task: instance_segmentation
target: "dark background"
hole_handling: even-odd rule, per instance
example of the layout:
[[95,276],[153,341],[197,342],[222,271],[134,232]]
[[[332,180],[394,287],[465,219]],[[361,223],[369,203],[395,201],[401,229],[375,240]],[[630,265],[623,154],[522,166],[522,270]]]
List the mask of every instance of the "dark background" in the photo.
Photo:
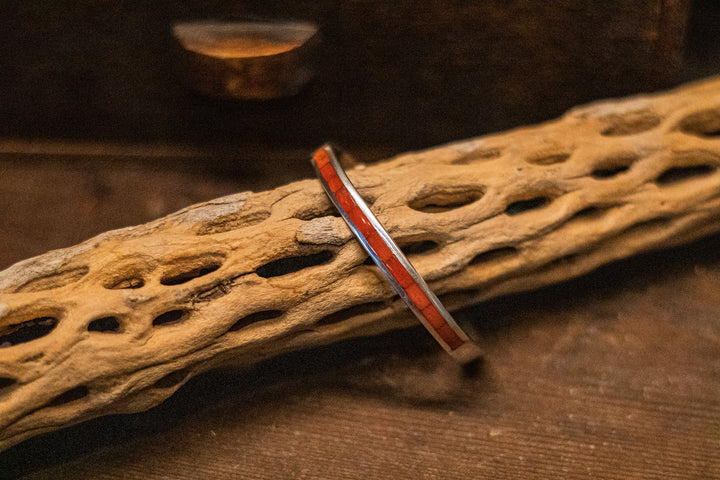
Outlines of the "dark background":
[[[0,12],[0,268],[50,249],[70,246],[102,231],[148,221],[193,203],[245,189],[265,189],[311,175],[306,155],[323,140],[337,140],[361,160],[374,161],[395,153],[550,119],[578,104],[596,99],[657,90],[720,72],[720,1],[685,0],[510,2],[337,0],[299,1],[66,1],[5,1]],[[652,253],[604,267],[591,275],[540,291],[493,300],[455,314],[459,321],[478,336],[487,356],[477,372],[466,374],[448,361],[421,327],[277,358],[244,372],[213,372],[192,380],[165,403],[142,414],[107,417],[31,439],[0,454],[0,478],[46,479],[291,478],[720,478],[720,238],[715,236],[681,248]],[[298,97],[268,102],[225,102],[194,95],[184,86],[171,26],[175,20],[259,18],[316,20],[322,32],[316,78]]]
[[[144,142],[157,141],[311,148],[330,138],[350,147],[386,146],[400,152],[553,118],[571,107],[590,100],[656,90],[705,73],[696,60],[709,59],[717,54],[717,8],[712,1],[660,0],[593,2],[566,0],[550,2],[520,1],[414,1],[386,2],[378,0],[330,1],[164,1],[148,2],[125,0],[67,1],[42,2],[5,1],[0,16],[0,136],[7,137]],[[306,19],[318,23],[323,38],[317,50],[319,61],[315,81],[295,98],[268,102],[224,102],[195,96],[184,87],[177,45],[171,34],[172,22],[206,18],[224,20],[257,18],[274,19]]]

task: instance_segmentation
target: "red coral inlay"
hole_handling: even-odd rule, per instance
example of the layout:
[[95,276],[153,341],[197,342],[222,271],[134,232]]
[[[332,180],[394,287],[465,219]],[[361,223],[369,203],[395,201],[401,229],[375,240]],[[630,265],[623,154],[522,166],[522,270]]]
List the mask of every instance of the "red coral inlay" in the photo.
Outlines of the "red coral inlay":
[[447,322],[437,308],[432,304],[422,310],[422,313],[427,322],[451,349],[453,350],[465,343]]
[[355,203],[352,197],[346,188],[342,187],[335,192],[335,196],[342,209],[347,213],[351,211],[355,205]]
[[366,239],[376,230],[364,214],[360,208],[356,205],[351,212],[348,213],[351,219],[358,229]]
[[418,309],[422,310],[431,304],[430,300],[417,283],[413,283],[405,289],[405,292]]
[[450,326],[447,324],[437,330],[438,335],[442,338],[451,350],[455,350],[460,347],[465,343]]
[[326,149],[318,149],[313,156],[313,158],[315,161],[318,168],[322,168],[326,164],[330,163],[330,159],[328,153],[324,150]]
[[398,258],[394,256],[383,262],[392,275],[403,288],[404,289],[413,283],[414,281],[412,277],[405,267],[401,263]]
[[421,311],[429,325],[430,325],[436,330],[442,326],[446,324],[446,321],[435,305],[431,304]]
[[379,258],[384,262],[393,257],[394,255],[389,246],[385,242],[378,232],[372,231],[366,238],[366,239]]
[[320,170],[322,175],[329,187],[332,192],[336,192],[338,190],[343,187],[343,183],[336,172],[332,166],[332,164],[328,163],[323,166]]

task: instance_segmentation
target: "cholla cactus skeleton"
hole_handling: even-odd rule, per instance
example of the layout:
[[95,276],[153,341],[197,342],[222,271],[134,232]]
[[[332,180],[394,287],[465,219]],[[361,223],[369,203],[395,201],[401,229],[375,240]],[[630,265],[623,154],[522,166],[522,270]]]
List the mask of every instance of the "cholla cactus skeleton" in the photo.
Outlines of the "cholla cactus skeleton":
[[[163,401],[191,376],[218,366],[243,366],[285,352],[414,325],[414,320],[387,287],[330,204],[316,180],[305,180],[262,193],[241,193],[194,206],[145,225],[108,232],[79,245],[23,261],[0,273],[0,450],[26,438],[105,414],[142,411]],[[499,295],[531,289],[578,276],[608,262],[654,248],[686,242],[720,230],[720,78],[659,95],[604,102],[576,109],[554,122],[399,156],[386,162],[349,171],[349,177],[446,306],[454,309]]]

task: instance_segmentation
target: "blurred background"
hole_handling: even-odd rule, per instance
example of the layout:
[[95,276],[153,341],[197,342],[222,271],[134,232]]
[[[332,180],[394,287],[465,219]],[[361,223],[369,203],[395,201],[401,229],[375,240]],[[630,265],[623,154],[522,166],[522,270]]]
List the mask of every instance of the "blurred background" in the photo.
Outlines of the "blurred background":
[[[373,162],[396,154],[555,118],[574,106],[599,99],[660,90],[720,72],[720,2],[714,0],[558,1],[360,0],[229,0],[219,1],[57,0],[45,2],[6,0],[0,5],[0,269],[51,249],[70,246],[106,230],[142,223],[195,203],[244,190],[270,189],[312,175],[308,156],[322,141],[336,141],[361,161]],[[455,315],[480,336],[487,359],[476,376],[462,376],[421,327],[277,358],[245,372],[213,372],[192,380],[165,403],[145,413],[100,419],[29,440],[0,455],[0,478],[46,479],[313,478],[719,478],[719,385],[720,237],[714,236],[692,245],[619,262],[562,285],[483,303]],[[302,20],[316,23],[320,31],[312,50],[314,76],[298,94],[264,101],[224,100],[197,94],[187,85],[183,50],[172,34],[175,22],[203,20]]]
[[[347,148],[358,160],[370,162],[398,153],[551,119],[576,105],[596,99],[653,91],[716,72],[720,64],[720,3],[710,0],[646,0],[635,2],[588,2],[581,0],[460,2],[456,1],[390,2],[375,0],[170,1],[144,2],[128,0],[59,1],[45,2],[6,1],[0,11],[0,217],[3,221],[0,268],[48,249],[71,245],[102,231],[147,221],[189,204],[242,189],[268,189],[312,174],[306,159],[309,151],[329,139]],[[195,94],[186,81],[181,47],[171,32],[176,22],[196,20],[307,20],[319,26],[319,40],[313,45],[314,77],[297,95],[263,101],[223,100]]]
[[[385,2],[377,0],[161,1],[95,0],[91,1],[5,2],[0,20],[0,107],[3,117],[0,135],[9,137],[136,142],[154,141],[311,148],[330,137],[352,148],[381,146],[399,150],[414,149],[551,118],[573,106],[593,99],[655,90],[704,73],[699,61],[717,55],[718,17],[717,1],[649,0],[634,2],[592,2],[569,0],[549,2],[515,1],[464,2],[445,0],[418,2]],[[308,20],[317,23],[323,36],[317,48],[318,64],[315,79],[301,94],[281,102],[217,102],[190,94],[183,84],[172,27],[175,22],[200,19],[235,20],[241,19]]]

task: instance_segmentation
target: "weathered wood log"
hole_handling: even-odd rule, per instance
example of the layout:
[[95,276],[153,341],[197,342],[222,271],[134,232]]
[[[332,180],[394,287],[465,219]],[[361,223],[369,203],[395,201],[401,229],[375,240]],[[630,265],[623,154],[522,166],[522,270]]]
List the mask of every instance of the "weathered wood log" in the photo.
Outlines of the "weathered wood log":
[[[391,292],[327,200],[318,182],[312,178],[260,193],[245,192],[190,207],[149,224],[108,232],[74,247],[55,251],[17,264],[0,273],[0,449],[32,436],[105,414],[140,411],[161,403],[194,374],[222,366],[244,366],[281,353],[417,324]],[[713,79],[660,95],[599,103],[574,110],[555,122],[404,155],[378,165],[351,169],[349,177],[450,310],[504,294],[526,290],[575,277],[611,261],[652,249],[686,242],[720,230],[720,79]]]

